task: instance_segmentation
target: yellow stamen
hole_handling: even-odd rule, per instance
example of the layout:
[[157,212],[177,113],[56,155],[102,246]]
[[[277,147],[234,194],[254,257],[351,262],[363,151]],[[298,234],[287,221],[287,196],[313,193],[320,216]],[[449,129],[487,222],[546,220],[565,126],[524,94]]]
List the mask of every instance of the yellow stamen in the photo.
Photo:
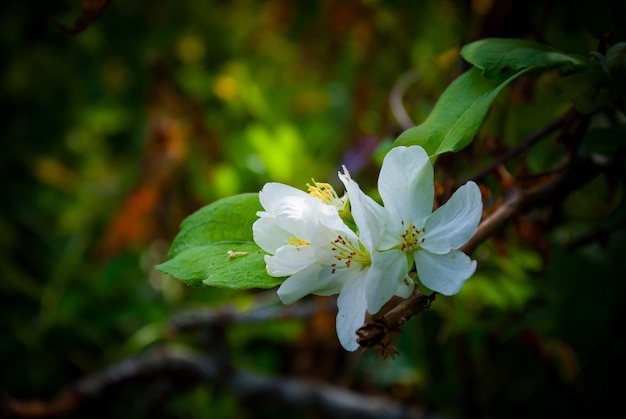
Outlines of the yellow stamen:
[[[421,234],[425,233],[425,228],[418,230],[413,224],[411,219],[409,225],[401,236],[402,238],[401,251],[409,253],[418,250],[421,246],[425,239],[420,237]],[[402,226],[405,227],[404,221],[402,221]]]
[[327,183],[316,182],[312,178],[313,186],[307,183],[308,190],[310,195],[318,199],[324,203],[330,205],[338,206],[339,207],[343,207],[345,203],[344,199],[339,198],[336,192],[332,186]]
[[294,237],[289,239],[289,245],[292,246],[296,247],[310,245],[311,243]]
[[339,235],[331,244],[331,249],[334,253],[334,258],[339,262],[331,264],[332,269],[331,273],[335,274],[338,264],[344,264],[346,268],[350,268],[353,261],[361,269],[371,264],[371,256],[367,250],[359,240],[357,247],[349,239]]

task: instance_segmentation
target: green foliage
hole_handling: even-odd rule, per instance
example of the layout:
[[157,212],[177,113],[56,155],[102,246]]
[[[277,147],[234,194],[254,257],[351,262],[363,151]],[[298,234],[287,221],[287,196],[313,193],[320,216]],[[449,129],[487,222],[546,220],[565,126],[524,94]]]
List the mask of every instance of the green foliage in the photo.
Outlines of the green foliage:
[[281,279],[268,276],[265,269],[264,252],[253,242],[252,231],[252,224],[257,219],[256,212],[261,209],[258,199],[258,194],[242,194],[219,200],[197,211],[182,222],[181,230],[174,240],[169,252],[170,261],[155,266],[158,270],[175,277],[187,284],[198,287],[203,285],[238,289],[261,288],[270,288],[282,283]]
[[490,38],[474,42],[463,47],[461,54],[468,62],[475,66],[457,78],[442,94],[432,111],[423,123],[405,131],[397,138],[395,145],[419,145],[425,148],[428,154],[434,157],[446,152],[456,152],[464,148],[473,140],[489,110],[490,105],[503,88],[516,79],[524,75],[536,75],[545,70],[559,68],[564,69],[569,73],[579,73],[595,65],[592,60],[570,54],[566,54],[546,45],[524,40]]
[[[280,284],[282,280],[267,275],[265,270],[264,253],[252,242],[222,241],[185,249],[169,261],[156,266],[158,270],[173,276],[190,285],[195,286],[205,285],[238,289],[261,288],[270,288]],[[228,252],[237,252],[234,257]]]
[[568,72],[581,71],[591,66],[592,62],[589,58],[562,52],[548,45],[521,39],[488,38],[479,40],[464,46],[461,51],[461,56],[475,67],[481,70],[485,78],[499,82],[503,82],[512,76],[526,70],[536,74],[543,70],[561,68]]
[[594,153],[610,155],[626,148],[626,128],[622,127],[606,127],[592,130],[585,135],[581,144],[581,152],[590,154]]
[[484,78],[479,70],[472,68],[457,78],[444,92],[427,118],[422,124],[404,131],[395,141],[395,145],[421,145],[431,157],[447,152],[456,152],[466,147],[474,138],[483,121],[492,102],[501,90],[511,81],[529,71],[522,70],[500,83]]
[[253,242],[251,225],[259,217],[255,214],[262,209],[257,194],[253,193],[236,195],[216,201],[204,207],[187,217],[181,224],[180,231],[173,240],[168,254],[168,258],[173,258],[186,249],[215,242],[226,241],[234,241]]

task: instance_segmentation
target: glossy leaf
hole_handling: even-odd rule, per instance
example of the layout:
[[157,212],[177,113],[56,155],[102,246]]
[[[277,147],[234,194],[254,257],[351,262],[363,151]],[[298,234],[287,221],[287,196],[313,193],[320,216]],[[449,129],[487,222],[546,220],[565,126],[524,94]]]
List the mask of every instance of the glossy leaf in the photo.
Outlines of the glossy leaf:
[[482,71],[483,77],[501,82],[526,69],[541,70],[565,67],[567,71],[587,69],[592,61],[586,57],[574,54],[568,54],[560,51],[548,45],[521,39],[495,38],[487,38],[465,45],[460,53],[463,58]]
[[252,231],[252,225],[257,218],[256,212],[262,209],[256,193],[246,193],[237,195],[219,200],[197,211],[182,222],[180,231],[172,243],[168,257],[172,258],[188,248],[205,245],[214,242],[227,241],[242,241],[253,242]]
[[189,285],[198,287],[203,286],[211,286],[235,289],[270,288],[280,284],[284,279],[269,276],[266,272],[264,258],[264,253],[254,242],[232,241],[222,241],[188,248],[180,252],[173,258],[166,262],[156,266],[158,270],[174,277]]
[[453,81],[441,96],[432,111],[423,123],[405,131],[399,136],[394,144],[396,146],[403,145],[407,146],[414,145],[421,145],[431,157],[447,152],[455,152],[464,148],[472,141],[483,121],[492,102],[500,91],[512,80],[529,71],[527,70],[520,71],[501,83],[482,77],[479,69],[472,68]]
[[579,56],[562,53],[549,46],[523,40],[488,38],[466,45],[461,51],[461,55],[475,67],[467,71],[450,84],[441,96],[432,111],[423,123],[404,132],[398,137],[394,145],[421,145],[432,158],[445,152],[456,152],[466,147],[473,139],[481,125],[494,99],[506,85],[522,75],[535,74],[546,69],[564,67],[570,72],[583,71],[591,66],[591,60]]

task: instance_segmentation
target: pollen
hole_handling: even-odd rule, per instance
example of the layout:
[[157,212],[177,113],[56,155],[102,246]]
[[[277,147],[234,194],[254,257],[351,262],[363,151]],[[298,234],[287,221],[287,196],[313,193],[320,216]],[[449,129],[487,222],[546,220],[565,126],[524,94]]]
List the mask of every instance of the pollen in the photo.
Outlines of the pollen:
[[331,272],[333,274],[341,267],[349,268],[356,266],[361,269],[371,264],[371,256],[367,250],[359,240],[356,245],[348,238],[339,235],[331,244],[331,249],[333,252],[333,257],[338,261],[330,266],[333,268]]
[[343,207],[345,203],[345,199],[339,198],[334,188],[330,184],[317,182],[312,178],[313,185],[307,183],[307,187],[310,195],[318,199],[326,204],[335,206],[339,207]]
[[306,241],[293,237],[289,239],[289,245],[294,247],[307,246],[311,244],[310,242]]
[[412,252],[419,249],[422,243],[424,243],[425,239],[424,237],[420,238],[421,234],[425,233],[425,228],[419,229],[413,225],[412,221],[409,221],[408,228],[403,220],[401,225],[406,228],[401,236],[402,238],[402,242],[400,247],[403,252]]

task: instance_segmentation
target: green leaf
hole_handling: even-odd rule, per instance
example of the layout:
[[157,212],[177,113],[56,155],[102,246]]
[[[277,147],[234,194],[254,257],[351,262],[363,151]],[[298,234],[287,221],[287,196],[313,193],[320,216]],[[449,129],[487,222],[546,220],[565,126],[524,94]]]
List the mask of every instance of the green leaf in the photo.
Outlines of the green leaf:
[[216,201],[192,214],[182,222],[180,231],[171,245],[168,257],[172,258],[187,249],[198,246],[206,245],[213,242],[228,241],[236,241],[253,242],[252,225],[258,218],[257,211],[262,210],[257,193],[248,193],[233,196]]
[[430,114],[422,124],[404,131],[396,140],[394,145],[420,145],[425,149],[429,156],[433,157],[446,152],[456,152],[467,146],[473,139],[481,125],[492,102],[500,91],[513,79],[525,74],[528,70],[523,70],[501,83],[482,77],[479,69],[473,68],[464,73],[451,83],[441,96]]
[[211,286],[235,289],[270,288],[280,284],[285,279],[272,277],[267,274],[264,258],[265,253],[253,242],[252,225],[258,218],[257,211],[262,210],[257,194],[250,193],[233,196],[215,202],[199,210],[183,221],[181,230],[170,247],[169,260],[157,266],[158,270],[174,277],[189,285],[196,286]]
[[467,45],[462,49],[461,54],[467,61],[483,71],[483,77],[494,80],[501,81],[518,71],[531,67],[535,73],[548,69],[560,69],[562,76],[557,83],[564,92],[565,96],[572,100],[579,112],[586,113],[591,113],[606,103],[609,99],[608,83],[606,70],[597,57],[585,56],[565,53],[547,45],[526,40],[495,38],[488,38]]
[[604,105],[610,100],[612,91],[608,88],[608,83],[607,74],[601,68],[593,67],[592,68],[561,77],[557,82],[558,87],[563,91],[565,97],[573,102],[578,112],[588,114],[592,113]]
[[[278,278],[269,276],[266,271],[264,259],[264,253],[254,242],[236,241],[221,241],[199,246],[191,247],[181,251],[173,258],[157,266],[156,269],[172,276],[191,286],[210,286],[237,289],[262,288],[271,288],[283,282],[285,278]],[[229,251],[247,253],[230,256]]]
[[535,74],[546,69],[564,67],[571,71],[582,71],[593,65],[592,61],[584,57],[562,53],[549,46],[523,40],[488,38],[467,45],[461,50],[461,55],[475,66],[454,80],[443,93],[435,105],[432,111],[423,123],[404,132],[398,137],[394,145],[421,145],[432,158],[445,152],[456,152],[467,146],[473,139],[481,125],[494,99],[507,84],[522,75]]
[[502,38],[487,38],[465,45],[460,53],[463,58],[482,71],[483,77],[500,82],[507,80],[513,75],[530,68],[536,71],[541,70],[566,67],[568,71],[587,69],[591,64],[591,60],[587,57],[562,52],[548,45],[527,40]]

